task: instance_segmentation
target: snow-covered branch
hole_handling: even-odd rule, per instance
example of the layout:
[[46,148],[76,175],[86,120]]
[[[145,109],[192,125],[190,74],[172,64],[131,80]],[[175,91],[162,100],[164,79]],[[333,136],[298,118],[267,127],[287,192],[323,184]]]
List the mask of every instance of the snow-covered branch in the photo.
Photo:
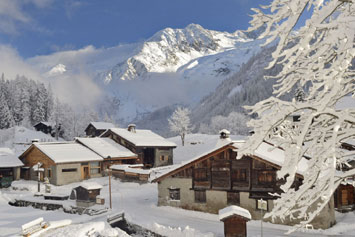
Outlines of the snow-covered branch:
[[[275,77],[278,79],[274,89],[275,96],[246,108],[252,113],[256,113],[258,118],[250,121],[248,126],[254,128],[255,134],[249,139],[244,147],[238,154],[239,158],[246,154],[252,154],[263,140],[268,140],[276,146],[281,146],[285,151],[285,161],[281,169],[278,173],[278,178],[286,180],[281,187],[283,191],[280,198],[276,201],[274,208],[267,216],[273,218],[297,218],[301,220],[300,227],[310,223],[329,201],[338,185],[347,178],[354,175],[354,167],[349,167],[348,159],[355,159],[353,152],[344,151],[343,143],[355,138],[355,105],[351,108],[338,108],[338,104],[348,96],[355,97],[354,69],[355,53],[355,5],[350,1],[326,0],[274,0],[270,5],[261,7],[267,10],[253,9],[255,13],[251,22],[250,31],[266,25],[266,29],[260,37],[267,39],[266,44],[278,39],[276,50],[272,53],[273,59],[268,68],[281,63],[283,70]],[[300,101],[283,101],[281,96],[294,91],[298,86],[306,90]],[[303,174],[303,184],[295,190],[293,185],[299,166],[303,165],[305,160],[307,164],[306,170]],[[301,27],[296,31],[296,27],[303,24],[299,21],[303,17],[307,19]]]

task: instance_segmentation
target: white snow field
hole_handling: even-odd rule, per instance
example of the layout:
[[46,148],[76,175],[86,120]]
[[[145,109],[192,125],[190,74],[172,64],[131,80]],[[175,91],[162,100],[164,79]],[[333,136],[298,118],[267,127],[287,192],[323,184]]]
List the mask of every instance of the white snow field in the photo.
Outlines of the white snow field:
[[[73,214],[67,214],[60,210],[54,211],[45,211],[28,207],[14,207],[7,204],[10,199],[17,198],[35,193],[37,185],[36,181],[17,181],[12,184],[17,190],[12,188],[0,190],[0,236],[11,236],[20,234],[22,225],[42,216],[45,221],[59,221],[67,219],[73,220],[71,226],[50,230],[41,234],[40,236],[63,236],[68,237],[73,236],[77,237],[84,236],[87,231],[92,229],[104,236],[124,236],[124,233],[116,231],[104,223],[108,215],[123,211],[128,221],[140,225],[164,236],[223,236],[223,223],[219,221],[218,215],[186,210],[170,207],[157,207],[157,184],[141,184],[124,182],[114,179],[112,181],[112,191],[113,209],[111,213],[107,213],[97,216],[93,216]],[[354,236],[355,232],[355,213],[351,213],[343,214],[337,213],[337,224],[333,227],[327,230],[308,230],[304,232],[301,231],[293,233],[289,236]],[[69,194],[72,188],[87,182],[96,182],[103,186],[100,196],[105,198],[107,207],[109,205],[108,200],[108,177],[104,177],[62,186],[52,186],[52,193]],[[264,236],[283,236],[289,227],[287,226],[264,223]],[[260,236],[260,221],[251,221],[247,223],[248,229],[248,236]]]

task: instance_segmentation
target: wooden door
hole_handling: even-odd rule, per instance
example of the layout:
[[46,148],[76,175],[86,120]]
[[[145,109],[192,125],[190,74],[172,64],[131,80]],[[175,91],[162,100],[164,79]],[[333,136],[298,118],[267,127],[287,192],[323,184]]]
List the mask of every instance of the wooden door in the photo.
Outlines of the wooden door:
[[89,167],[87,166],[82,166],[82,179],[89,179],[90,178]]

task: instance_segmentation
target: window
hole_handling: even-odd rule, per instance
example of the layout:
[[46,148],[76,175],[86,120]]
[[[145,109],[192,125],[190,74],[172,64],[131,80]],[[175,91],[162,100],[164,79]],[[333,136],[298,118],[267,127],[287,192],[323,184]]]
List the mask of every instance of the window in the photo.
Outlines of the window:
[[50,178],[51,178],[52,174],[51,170],[49,167],[47,170],[47,177]]
[[274,182],[274,172],[272,171],[258,171],[258,183],[263,184],[267,183],[271,183]]
[[256,208],[257,210],[261,210],[268,211],[268,201],[266,200],[256,199]]
[[98,162],[91,162],[90,165],[90,173],[93,174],[99,174],[101,171],[100,163]]
[[227,192],[227,204],[230,205],[240,205],[240,193],[238,192]]
[[205,168],[195,168],[194,171],[194,180],[197,181],[206,181],[208,180],[207,173],[207,169]]
[[165,159],[164,155],[161,155],[160,157],[160,161],[164,161]]
[[77,172],[77,169],[75,168],[68,168],[66,169],[62,169],[62,172]]
[[180,200],[180,189],[178,188],[169,188],[169,199],[172,200]]
[[195,202],[198,203],[206,203],[206,191],[204,190],[195,190]]
[[235,169],[237,170],[233,170],[232,175],[232,180],[235,181],[239,182],[244,181],[248,180],[247,179],[247,170],[245,169]]

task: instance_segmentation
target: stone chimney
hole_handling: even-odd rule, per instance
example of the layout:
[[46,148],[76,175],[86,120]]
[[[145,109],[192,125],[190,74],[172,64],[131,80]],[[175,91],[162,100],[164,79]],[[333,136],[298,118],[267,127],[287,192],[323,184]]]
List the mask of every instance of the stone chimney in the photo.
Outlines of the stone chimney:
[[32,139],[31,143],[32,141],[32,143],[36,143],[40,142],[40,139]]
[[217,147],[221,146],[226,145],[231,142],[230,136],[230,132],[226,129],[222,129],[219,133],[220,135],[216,145]]
[[136,133],[136,125],[134,124],[129,124],[128,127],[128,129],[127,129],[129,132]]
[[230,138],[230,133],[227,129],[223,129],[219,132],[220,136],[220,139],[226,139]]

